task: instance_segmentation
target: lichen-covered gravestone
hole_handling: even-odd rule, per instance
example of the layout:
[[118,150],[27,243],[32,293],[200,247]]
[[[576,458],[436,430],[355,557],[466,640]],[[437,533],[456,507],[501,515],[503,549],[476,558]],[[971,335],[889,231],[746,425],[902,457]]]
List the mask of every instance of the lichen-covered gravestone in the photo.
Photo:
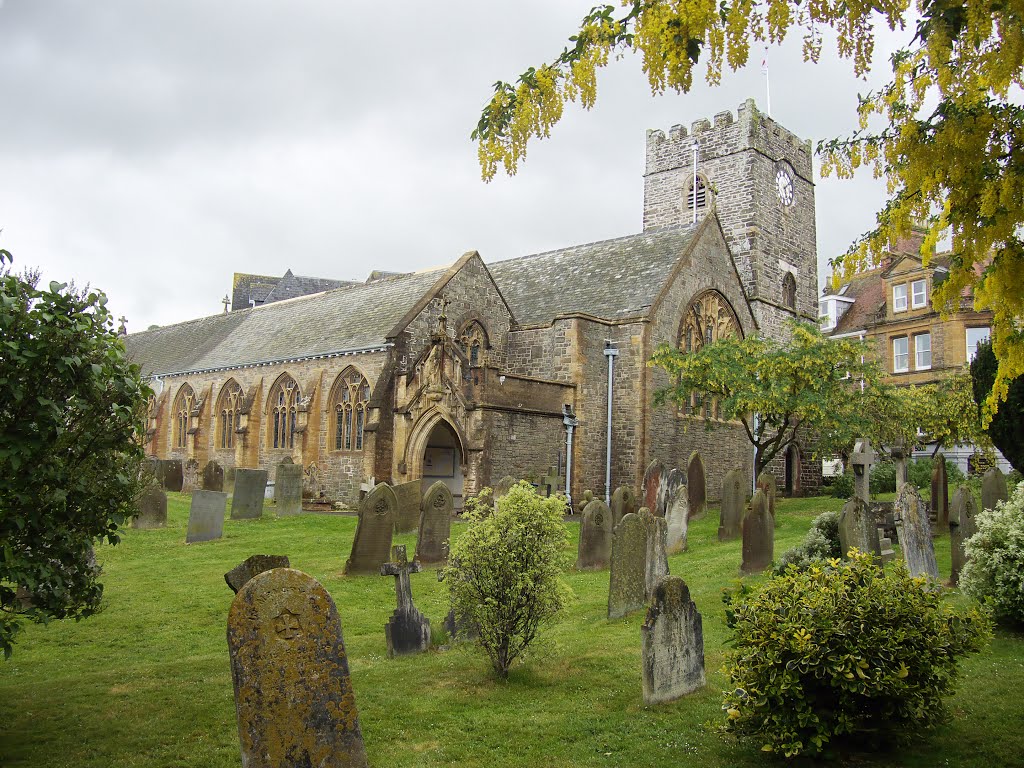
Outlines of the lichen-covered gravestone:
[[977,504],[973,494],[968,486],[962,485],[955,491],[951,506],[949,523],[951,550],[951,571],[950,582],[954,585],[958,584],[959,575],[967,560],[963,543],[977,532],[976,519],[978,511]]
[[395,516],[395,533],[403,534],[415,531],[418,525],[421,511],[422,491],[422,480],[416,480],[405,483],[399,484],[393,486],[398,504]]
[[443,563],[447,561],[449,547],[451,520],[454,508],[454,501],[450,490],[443,481],[436,481],[430,487],[422,499],[415,558],[417,562],[425,564]]
[[674,700],[702,688],[705,683],[702,619],[684,581],[677,576],[666,576],[656,586],[641,630],[642,646],[643,703],[650,705]]
[[645,603],[645,578],[646,568],[647,534],[645,525],[638,514],[632,513],[624,516],[613,533],[608,612],[609,619],[622,617],[643,607]]
[[718,530],[718,541],[727,541],[739,538],[741,534],[741,527],[746,499],[746,483],[743,472],[737,468],[728,472],[723,480],[720,515],[720,524]]
[[689,510],[687,489],[684,485],[675,490],[674,495],[670,498],[666,517],[667,527],[666,550],[669,555],[675,554],[687,550],[687,543]]
[[167,521],[167,495],[154,481],[146,485],[139,498],[138,506],[139,514],[132,520],[132,527],[139,529],[153,529],[166,527]]
[[690,456],[687,467],[687,482],[689,509],[690,519],[702,518],[707,509],[706,474],[702,458],[698,452],[694,451]]
[[224,574],[225,581],[236,595],[246,583],[259,574],[277,568],[290,568],[290,562],[288,556],[256,554],[251,556],[228,572]]
[[393,490],[387,483],[378,484],[360,503],[358,521],[350,556],[346,563],[344,571],[346,575],[371,574],[378,574],[382,565],[387,562],[391,547],[397,501]]
[[253,519],[261,517],[266,493],[268,474],[266,470],[255,469],[235,468],[235,482],[230,515],[232,520],[243,519]]
[[629,486],[621,486],[612,493],[611,502],[612,530],[616,527],[621,519],[627,514],[636,513],[638,508],[637,503],[637,498],[635,490]]
[[939,531],[943,529],[949,525],[949,502],[948,479],[944,455],[940,452],[934,458],[934,466],[931,481],[931,498],[930,503],[931,515],[934,520]]
[[227,494],[222,492],[195,490],[192,495],[186,538],[186,543],[195,543],[218,539],[222,537],[227,498]]
[[985,472],[982,481],[982,510],[989,510],[995,509],[997,503],[1008,499],[1007,487],[1005,477],[1001,471],[996,467],[992,467]]
[[671,501],[680,488],[686,488],[686,474],[677,468],[673,468],[664,476],[659,490],[657,502],[658,508],[652,511],[657,517],[667,517]]
[[235,596],[228,617],[228,640],[243,768],[278,768],[312,766],[319,768],[366,768],[368,764],[351,682],[340,620],[334,601],[314,578],[294,569],[275,569],[254,576]]
[[776,503],[777,489],[776,476],[766,471],[762,471],[756,479],[756,489],[762,490],[766,494],[769,512],[776,526],[778,525],[778,519],[776,515]]
[[638,514],[646,528],[645,597],[645,601],[649,599],[660,580],[669,574],[669,567],[667,557],[667,521],[663,518],[655,516],[646,508],[642,508]]
[[289,461],[285,461],[277,465],[275,476],[274,491],[275,508],[278,516],[288,516],[300,514],[302,510],[302,494],[304,471],[303,465]]
[[584,509],[582,517],[576,570],[602,570],[609,567],[612,535],[610,509],[602,500],[594,499]]
[[413,602],[409,574],[421,571],[419,563],[408,561],[405,545],[392,547],[392,561],[383,564],[380,569],[380,575],[395,577],[397,606],[391,617],[385,626],[386,643],[389,657],[423,652],[429,649],[431,636],[430,623],[416,608]]
[[855,547],[862,553],[872,554],[877,558],[881,559],[881,543],[879,539],[877,522],[873,513],[867,504],[857,497],[853,497],[845,503],[840,515],[839,524],[839,536],[843,559],[848,559],[850,549]]
[[183,468],[182,485],[181,492],[191,492],[201,487],[201,475],[198,460],[191,458],[184,463]]
[[772,561],[774,552],[774,523],[768,509],[767,498],[763,491],[757,490],[751,500],[751,509],[742,522],[742,553],[741,574],[746,575],[759,573],[768,568]]
[[220,464],[212,460],[205,465],[202,476],[202,489],[221,492],[225,490],[224,485],[224,471]]
[[908,481],[897,495],[895,506],[899,542],[905,563],[912,576],[927,576],[933,579],[938,579],[938,573],[927,512],[915,486]]
[[646,469],[643,480],[641,504],[652,511],[657,509],[658,498],[662,483],[667,474],[666,467],[662,462],[655,460]]

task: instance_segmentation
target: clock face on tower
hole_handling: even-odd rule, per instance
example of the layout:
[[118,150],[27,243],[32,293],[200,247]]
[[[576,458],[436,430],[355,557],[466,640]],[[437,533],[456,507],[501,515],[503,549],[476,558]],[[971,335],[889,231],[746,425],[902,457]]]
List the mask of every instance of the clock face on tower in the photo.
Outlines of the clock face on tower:
[[794,196],[793,183],[792,177],[786,168],[780,167],[777,172],[776,177],[776,189],[780,200],[784,206],[788,206],[792,204]]

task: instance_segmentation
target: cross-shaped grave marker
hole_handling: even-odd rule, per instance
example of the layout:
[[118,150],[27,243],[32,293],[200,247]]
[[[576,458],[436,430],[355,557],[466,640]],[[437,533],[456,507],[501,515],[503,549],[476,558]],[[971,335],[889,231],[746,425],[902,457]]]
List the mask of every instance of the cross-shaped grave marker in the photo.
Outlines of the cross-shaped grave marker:
[[869,481],[871,468],[875,462],[876,456],[868,438],[856,442],[851,461],[854,471],[855,495],[867,504],[870,499]]
[[420,571],[422,566],[417,562],[409,562],[404,544],[392,547],[392,562],[381,564],[380,575],[396,577],[396,585],[397,607],[385,627],[388,652],[389,657],[425,651],[429,649],[431,633],[429,622],[414,606],[409,575]]

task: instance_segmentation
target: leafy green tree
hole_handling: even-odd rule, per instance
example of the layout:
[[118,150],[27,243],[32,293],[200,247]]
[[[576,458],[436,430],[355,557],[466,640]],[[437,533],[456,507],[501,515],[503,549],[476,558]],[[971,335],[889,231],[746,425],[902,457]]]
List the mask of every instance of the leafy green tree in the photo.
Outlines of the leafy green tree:
[[544,624],[551,621],[563,607],[570,592],[560,575],[568,563],[568,535],[562,520],[565,509],[565,497],[541,498],[528,483],[520,482],[499,500],[493,513],[483,507],[466,514],[469,523],[462,535],[453,541],[448,565],[442,575],[448,585],[452,606],[460,623],[477,628],[479,644],[483,647],[499,677],[506,678],[512,663],[524,653]]
[[139,369],[128,361],[101,292],[75,290],[54,281],[41,290],[32,281],[10,274],[11,254],[0,249],[0,644],[6,657],[11,655],[13,638],[24,619],[44,622],[54,618],[83,618],[97,611],[103,593],[92,553],[93,540],[118,541],[117,528],[130,517],[138,489],[143,449],[138,437],[142,432],[149,388],[141,381]]
[[597,70],[628,53],[638,53],[653,93],[690,91],[697,61],[706,61],[705,81],[717,85],[725,65],[734,70],[747,64],[752,42],[780,44],[793,29],[802,34],[805,60],[819,60],[825,27],[837,32],[837,55],[852,60],[854,74],[862,77],[869,69],[878,25],[907,31],[907,44],[891,57],[892,80],[878,91],[861,97],[857,117],[859,129],[847,138],[818,143],[823,173],[849,177],[864,165],[887,178],[891,198],[877,217],[877,225],[836,262],[848,275],[877,257],[920,222],[928,229],[921,252],[927,265],[934,245],[948,230],[952,249],[948,278],[934,289],[933,305],[946,311],[957,308],[966,289],[970,289],[977,309],[993,311],[997,375],[985,407],[989,417],[1006,397],[1009,383],[1024,373],[1024,136],[1024,108],[1017,93],[1024,81],[1024,0],[919,0],[912,11],[910,0],[879,0],[869,3],[751,0],[623,0],[621,11],[612,5],[597,5],[584,18],[567,46],[553,61],[525,70],[514,85],[499,81],[474,130],[483,177],[492,179],[499,166],[514,175],[531,139],[548,137],[570,101],[591,109],[597,97]]
[[965,593],[990,605],[997,620],[1003,623],[1024,627],[1024,482],[1011,489],[1009,500],[998,502],[995,509],[981,511],[976,519],[977,531],[965,544],[966,563],[960,575],[959,585]]
[[[1013,380],[1008,386],[1006,400],[988,424],[986,430],[988,437],[1015,469],[1024,473],[1024,374]],[[986,341],[978,345],[976,356],[970,366],[970,373],[973,386],[973,398],[979,404],[984,403],[990,394],[997,375],[998,364],[991,344]]]

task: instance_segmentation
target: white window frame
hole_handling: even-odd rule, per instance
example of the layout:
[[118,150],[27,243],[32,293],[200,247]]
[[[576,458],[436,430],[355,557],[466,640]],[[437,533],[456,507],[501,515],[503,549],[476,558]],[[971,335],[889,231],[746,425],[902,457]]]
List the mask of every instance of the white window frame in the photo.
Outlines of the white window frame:
[[[977,352],[977,345],[983,341],[991,339],[991,328],[987,326],[982,327],[969,327],[965,328],[965,336],[966,360],[968,363],[973,360]],[[972,347],[970,339],[970,335],[971,331],[984,331],[984,336],[977,339]]]
[[[924,279],[911,282],[911,309],[917,309],[927,307],[927,281]],[[919,300],[918,287],[920,287],[920,302]]]
[[[930,370],[932,366],[932,357],[931,336],[930,332],[925,332],[914,335],[914,352],[915,370]],[[928,361],[927,365],[921,365],[920,361],[922,352],[927,352],[928,357]],[[927,350],[921,349],[921,341],[926,338],[928,342]]]
[[[893,299],[893,312],[896,313],[908,311],[908,299],[907,286],[904,282],[904,284],[893,285],[892,289]],[[902,289],[902,295],[899,293]],[[900,306],[901,300],[902,302],[902,306]]]
[[[893,358],[893,373],[909,372],[909,336],[900,336],[892,338]],[[897,352],[897,343],[902,341],[905,345],[905,351],[902,356],[905,361],[903,367],[899,367],[898,361],[900,356]]]

